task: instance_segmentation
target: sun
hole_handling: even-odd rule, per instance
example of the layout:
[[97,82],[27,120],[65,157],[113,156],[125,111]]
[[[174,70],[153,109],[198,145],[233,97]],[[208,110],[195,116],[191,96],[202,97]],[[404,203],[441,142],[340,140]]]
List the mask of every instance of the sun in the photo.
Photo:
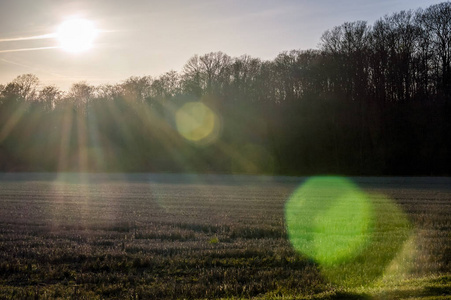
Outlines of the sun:
[[93,22],[85,19],[71,19],[63,22],[59,27],[57,31],[56,36],[61,48],[67,52],[76,53],[84,52],[92,47],[94,41],[98,34],[98,31],[95,26]]

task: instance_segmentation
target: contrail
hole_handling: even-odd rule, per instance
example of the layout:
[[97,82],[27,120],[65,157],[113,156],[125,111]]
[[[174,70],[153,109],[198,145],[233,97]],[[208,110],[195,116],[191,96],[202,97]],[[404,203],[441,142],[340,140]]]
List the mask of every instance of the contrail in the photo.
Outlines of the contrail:
[[57,46],[52,46],[50,47],[44,47],[30,48],[12,49],[4,50],[0,50],[0,53],[17,52],[30,51],[41,50],[52,49],[61,48]]
[[10,38],[0,39],[0,42],[8,42],[17,41],[32,40],[43,39],[52,38],[56,36],[56,34],[54,33],[49,33],[51,34],[38,35],[36,36],[24,37]]

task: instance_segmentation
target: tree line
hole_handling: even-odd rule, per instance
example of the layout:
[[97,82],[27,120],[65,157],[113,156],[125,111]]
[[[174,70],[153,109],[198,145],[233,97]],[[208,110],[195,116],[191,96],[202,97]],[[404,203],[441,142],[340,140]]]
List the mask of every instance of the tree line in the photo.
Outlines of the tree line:
[[[450,148],[451,141],[451,2],[445,2],[423,9],[403,11],[384,16],[371,25],[364,21],[347,22],[328,30],[322,35],[318,49],[281,52],[275,59],[266,61],[246,55],[233,58],[219,51],[191,57],[180,72],[170,71],[157,77],[131,77],[117,84],[92,85],[86,82],[74,83],[66,93],[54,86],[42,86],[36,76],[29,74],[19,76],[11,82],[0,86],[0,169],[6,171],[185,172],[252,173],[300,175],[317,174],[376,175],[449,175],[451,170]],[[191,141],[183,137],[177,127],[176,116],[185,103],[200,102],[214,113],[218,134],[206,143]]]

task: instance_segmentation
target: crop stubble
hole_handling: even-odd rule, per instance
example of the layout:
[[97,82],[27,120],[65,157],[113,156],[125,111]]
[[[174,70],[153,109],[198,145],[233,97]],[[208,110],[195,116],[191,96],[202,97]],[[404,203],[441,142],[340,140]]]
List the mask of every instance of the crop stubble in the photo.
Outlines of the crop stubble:
[[[212,180],[207,175],[190,178],[141,174],[131,179],[91,175],[84,179],[77,176],[54,180],[37,176],[16,178],[3,176],[0,185],[0,297],[51,297],[148,298],[203,298],[293,295],[303,296],[328,292],[335,289],[322,275],[314,262],[293,250],[288,240],[284,219],[284,204],[303,179],[299,178],[274,179],[269,177],[245,177],[217,176]],[[451,268],[451,237],[451,186],[447,179],[421,179],[355,178],[356,182],[368,193],[383,194],[396,203],[407,215],[414,233],[415,256],[410,263],[409,276],[424,276],[434,274],[447,274]]]

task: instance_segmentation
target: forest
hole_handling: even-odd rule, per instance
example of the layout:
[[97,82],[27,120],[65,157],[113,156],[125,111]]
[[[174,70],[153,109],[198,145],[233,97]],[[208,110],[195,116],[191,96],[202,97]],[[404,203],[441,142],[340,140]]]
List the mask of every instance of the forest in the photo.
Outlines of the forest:
[[0,171],[79,172],[160,172],[295,175],[331,174],[350,175],[451,175],[451,1],[421,9],[396,12],[382,17],[371,25],[364,21],[347,22],[324,32],[317,49],[284,51],[272,60],[263,60],[246,55],[234,58],[220,51],[191,56],[180,72],[170,71],[159,76],[134,76],[116,84],[92,85],[87,81],[74,83],[67,92],[52,85],[42,85],[34,74],[24,74],[0,86]]

